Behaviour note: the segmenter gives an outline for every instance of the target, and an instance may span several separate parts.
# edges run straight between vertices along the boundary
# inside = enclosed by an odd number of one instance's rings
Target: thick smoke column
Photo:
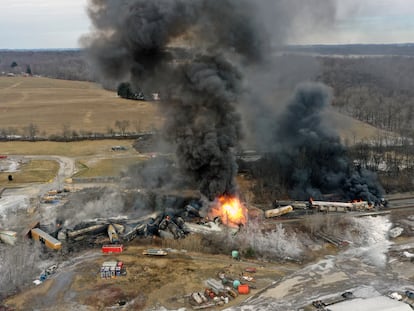
[[[204,0],[134,0],[126,1],[92,0],[89,7],[89,14],[96,28],[94,33],[83,39],[91,57],[102,75],[112,79],[129,79],[137,90],[142,89],[149,92],[155,90],[161,93],[165,104],[166,134],[170,141],[176,145],[176,153],[181,168],[199,184],[200,191],[211,200],[222,194],[235,192],[234,180],[237,170],[233,149],[238,145],[241,135],[240,117],[236,111],[236,107],[242,88],[242,77],[235,63],[250,62],[259,59],[264,46],[261,33],[255,29],[259,24],[252,14],[256,11],[252,1],[234,0],[222,0],[218,1]],[[168,46],[175,42],[184,42],[186,52],[176,56],[177,50]]]
[[[378,202],[383,192],[375,174],[364,169],[354,169],[347,154],[346,148],[341,144],[340,139],[336,132],[323,121],[331,100],[330,90],[322,84],[307,83],[298,86],[285,111],[278,120],[275,133],[272,153],[274,161],[278,163],[279,172],[291,191],[291,195],[296,198],[306,199],[310,197],[320,198],[322,194],[333,193],[342,195],[346,200],[361,199]]]
[[[264,90],[278,71],[272,65],[270,47],[278,47],[307,29],[311,24],[313,29],[331,24],[336,15],[335,1],[315,0],[304,1],[296,0],[128,0],[121,1],[105,0],[90,0],[88,11],[96,31],[83,38],[83,43],[102,78],[119,82],[129,80],[137,91],[142,89],[145,93],[160,92],[164,104],[162,110],[165,114],[165,133],[169,141],[174,144],[180,168],[199,185],[200,191],[211,200],[222,194],[231,194],[236,190],[234,181],[237,170],[233,149],[241,142],[241,119],[238,110],[250,111],[244,116],[252,126],[248,135],[261,144],[258,149],[271,146],[272,157],[278,168],[276,172],[266,171],[283,177],[281,181],[296,197],[317,196],[322,193],[342,191],[347,198],[375,199],[381,191],[373,177],[365,171],[354,170],[348,162],[345,150],[336,134],[322,124],[322,113],[329,102],[329,92],[322,86],[303,86],[298,88],[283,117],[277,118],[274,112],[283,109],[261,104],[268,103],[272,89]],[[249,92],[245,92],[245,81],[241,73],[249,73]],[[265,100],[255,99],[256,93],[264,93]],[[245,102],[244,108],[238,106],[243,98]],[[267,73],[264,85],[263,72]]]
[[[177,156],[186,173],[199,182],[201,192],[211,200],[224,193],[233,193],[235,189],[234,178],[237,172],[237,168],[232,150],[240,139],[240,118],[234,107],[237,100],[237,95],[240,91],[241,76],[235,68],[222,57],[203,56],[195,59],[181,69],[176,79],[182,87],[177,94],[174,90],[169,94],[170,102],[167,110],[166,131],[177,144]]]

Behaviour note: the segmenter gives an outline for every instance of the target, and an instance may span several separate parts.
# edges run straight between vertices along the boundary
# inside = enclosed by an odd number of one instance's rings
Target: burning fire
[[[247,210],[245,206],[241,204],[239,198],[235,196],[223,195],[218,198],[210,210],[209,215],[210,218],[220,217],[223,224],[234,227],[242,224],[246,224],[247,220]]]

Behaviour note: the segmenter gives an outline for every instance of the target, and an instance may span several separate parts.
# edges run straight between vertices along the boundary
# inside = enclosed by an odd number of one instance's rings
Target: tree
[[[10,66],[12,68],[14,68],[18,66],[17,62],[15,61],[13,61]]]
[[[66,139],[66,141],[71,138],[71,127],[69,123],[64,123],[62,129],[62,135],[65,141]]]
[[[141,120],[135,120],[133,124],[134,126],[134,128],[137,133],[141,132],[142,128]]]
[[[131,87],[130,83],[126,82],[124,82],[119,84],[117,91],[118,96],[119,96],[123,98],[130,98],[130,97],[132,93]]]
[[[26,69],[26,73],[31,76],[32,75],[32,71],[30,65],[27,65]]]
[[[17,290],[26,284],[32,279],[34,275],[38,274],[40,270],[37,265],[40,261],[39,260],[41,253],[41,249],[39,245],[35,245],[26,241],[19,241],[16,245],[7,249],[7,251],[2,251],[0,255],[0,259],[2,263],[0,266],[0,274],[2,277],[2,282],[0,282],[0,300]]]
[[[128,82],[123,82],[119,84],[117,91],[118,96],[122,97],[122,98],[138,100],[145,100],[144,94],[140,91],[134,91],[132,88],[131,84]]]
[[[122,135],[125,135],[126,129],[129,127],[130,123],[128,120],[121,120],[123,121],[118,120],[115,122],[115,126],[121,131]]]
[[[30,139],[30,140],[34,140],[36,136],[39,131],[39,130],[36,124],[32,123],[31,123],[24,129],[26,134]]]

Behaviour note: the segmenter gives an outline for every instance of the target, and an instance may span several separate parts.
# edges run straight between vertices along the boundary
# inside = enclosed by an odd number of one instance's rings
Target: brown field
[[[131,123],[126,131],[145,131],[157,126],[161,120],[157,115],[157,105],[153,102],[126,100],[118,97],[115,92],[105,90],[95,83],[72,81],[35,77],[0,77],[0,129],[15,128],[22,134],[24,128],[31,123],[37,125],[40,135],[62,134],[64,124],[79,133],[86,132],[107,133],[110,128],[117,130],[114,123],[118,120],[127,120]]]
[[[64,129],[64,125],[69,126],[71,130],[81,133],[95,132],[100,133],[107,133],[109,129],[119,131],[114,124],[118,120],[128,120],[130,124],[128,130],[133,132],[150,130],[161,125],[162,119],[158,111],[158,105],[153,102],[125,100],[117,97],[116,93],[105,90],[95,83],[34,77],[0,77],[0,131],[4,129],[15,128],[19,134],[24,134],[24,128],[33,122],[38,128],[39,134],[44,136],[53,135],[61,135]],[[135,151],[132,147],[133,140],[95,140],[97,141],[63,142],[0,142],[0,154],[11,155],[55,155],[71,157],[75,158],[78,170],[76,177],[117,176],[129,165],[145,158]],[[338,129],[342,139],[349,144],[365,139],[382,135],[376,128],[337,113],[332,113],[330,120]],[[53,176],[43,173],[46,161],[33,161],[28,165],[24,166],[16,176],[21,183],[40,182],[46,182]],[[123,145],[129,149],[121,152],[115,152],[110,149],[115,145]],[[0,175],[1,187],[7,183],[7,176]],[[53,160],[47,166],[53,167],[57,164]],[[52,174],[56,173],[56,169],[52,169]]]
[[[128,150],[122,152],[123,155],[128,155],[137,154],[135,150],[132,147],[133,140],[94,140],[90,141],[66,142],[52,142],[48,141],[30,142],[14,141],[8,142],[0,142],[0,154],[9,155],[54,155],[72,157],[81,157],[101,155],[104,156],[110,156],[116,154],[111,149],[112,146],[117,145],[127,146]]]
[[[158,112],[158,106],[155,102],[126,100],[118,97],[115,92],[105,90],[97,84],[88,82],[63,80],[35,77],[0,77],[0,129],[16,128],[20,134],[24,134],[24,128],[32,123],[38,127],[38,134],[45,136],[63,134],[64,124],[77,133],[107,133],[110,129],[120,132],[115,125],[116,120],[129,120],[127,131],[138,132],[158,128],[162,122],[162,118]],[[351,144],[362,139],[368,139],[372,137],[376,137],[381,134],[376,128],[337,113],[333,113],[330,118],[330,122],[338,128],[341,138]]]
[[[50,142],[46,141],[34,142],[0,142],[0,154],[12,156],[17,155],[51,155],[71,157],[75,159],[78,171],[75,177],[119,176],[120,172],[126,169],[130,165],[148,158],[149,157],[136,151],[132,146],[133,140],[97,140],[95,141],[63,142]],[[54,161],[40,160],[33,160],[22,166],[20,170],[12,174],[14,178],[13,186],[34,182],[46,182],[53,178],[56,174],[58,169],[58,163]],[[0,187],[11,185],[7,178],[10,173],[0,172]],[[115,145],[120,145],[125,146],[128,150],[120,151],[112,151],[111,147]]]

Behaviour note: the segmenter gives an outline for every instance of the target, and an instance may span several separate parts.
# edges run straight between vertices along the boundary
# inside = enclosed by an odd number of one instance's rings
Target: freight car
[[[32,239],[40,242],[47,246],[48,248],[52,249],[57,250],[61,249],[62,245],[62,243],[47,233],[42,230],[38,228],[35,228],[30,230]]]
[[[318,211],[325,212],[337,212],[360,211],[364,211],[373,209],[373,205],[366,201],[348,202],[342,202],[320,201],[316,201],[310,200],[311,206],[314,209]]]
[[[268,210],[265,211],[265,217],[268,218],[276,217],[289,213],[293,211],[293,207],[290,205],[286,206]]]

